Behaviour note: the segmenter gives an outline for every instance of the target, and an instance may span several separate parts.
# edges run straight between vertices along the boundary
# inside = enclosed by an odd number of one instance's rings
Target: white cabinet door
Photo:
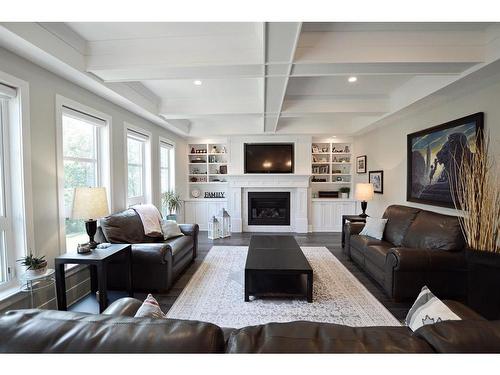
[[[193,224],[196,223],[196,202],[184,202],[184,222],[189,224]]]
[[[208,207],[207,202],[196,202],[195,212],[195,216],[196,222],[199,226],[200,230],[208,230],[208,210],[207,212]]]
[[[313,232],[341,232],[342,228],[342,215],[355,215],[356,202],[342,202],[328,201],[322,202],[314,201],[311,206],[312,208],[312,228]]]

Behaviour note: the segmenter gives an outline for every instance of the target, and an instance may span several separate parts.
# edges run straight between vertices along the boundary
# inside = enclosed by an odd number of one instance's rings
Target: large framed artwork
[[[484,113],[480,112],[408,135],[407,140],[407,201],[446,207],[454,207],[449,181],[456,178],[457,170],[457,163],[465,157],[470,157],[476,150],[478,131],[483,129]]]

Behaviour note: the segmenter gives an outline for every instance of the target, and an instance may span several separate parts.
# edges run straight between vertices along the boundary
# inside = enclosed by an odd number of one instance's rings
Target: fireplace
[[[248,192],[248,225],[290,225],[290,192]]]

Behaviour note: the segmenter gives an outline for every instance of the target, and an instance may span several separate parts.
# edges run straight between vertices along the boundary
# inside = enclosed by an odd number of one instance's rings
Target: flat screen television
[[[294,145],[290,143],[246,143],[244,146],[244,154],[245,172],[246,174],[265,173],[277,173],[290,174],[294,172]]]

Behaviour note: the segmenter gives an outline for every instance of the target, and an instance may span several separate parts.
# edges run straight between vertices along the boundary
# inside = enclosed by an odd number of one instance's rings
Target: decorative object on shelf
[[[205,160],[200,157],[198,157],[194,158],[192,161],[191,159],[191,163],[204,163],[207,161]]]
[[[450,189],[450,181],[459,178],[457,174],[461,163],[453,163],[453,159],[460,161],[471,158],[477,147],[476,143],[480,138],[479,133],[483,128],[484,116],[483,112],[474,114],[417,132],[407,135],[407,201],[446,207],[454,207]]]
[[[89,244],[91,249],[95,249],[98,243],[93,240],[97,230],[97,221],[95,220],[109,215],[109,211],[107,199],[106,190],[104,187],[79,187],[74,189],[74,193],[72,213],[72,219],[81,219],[85,220],[86,231],[89,237]]]
[[[368,216],[365,211],[366,211],[367,207],[367,201],[372,200],[374,196],[373,185],[370,183],[357,183],[356,185],[355,198],[356,200],[361,201],[361,206],[362,212],[359,216],[364,218]]]
[[[323,147],[321,150],[322,153],[327,153],[328,151],[328,147]]]
[[[311,182],[327,182],[327,179],[322,177],[320,178],[319,178],[315,176],[313,176],[311,180]]]
[[[212,151],[210,151],[214,154],[218,153],[218,150],[216,146],[215,145],[212,147]]]
[[[226,148],[227,147],[223,146],[221,152],[221,153],[226,154],[227,152]]]
[[[209,219],[208,226],[208,239],[210,239],[214,240],[220,238],[220,224],[216,217],[214,215],[210,221]]]
[[[350,198],[349,197],[350,189],[349,187],[342,187],[339,189],[340,195],[341,193],[341,198],[346,199]]]
[[[30,254],[22,258],[17,260],[22,265],[26,267],[26,277],[36,277],[41,275],[45,273],[47,269],[47,261],[45,260],[45,256],[35,257],[30,251]]]
[[[221,165],[219,168],[219,173],[222,174],[227,174],[227,165]]]
[[[350,150],[348,145],[347,144],[344,148],[344,153],[350,153]]]
[[[312,153],[315,153],[316,154],[320,152],[320,151],[317,145],[312,145]]]
[[[214,198],[219,198],[221,199],[225,197],[225,192],[205,192],[204,197],[207,198],[213,199]]]
[[[360,174],[366,173],[367,169],[367,156],[365,155],[361,156],[358,156],[356,159],[356,171],[359,175]]]
[[[338,198],[339,196],[339,192],[337,191],[320,191],[318,192],[319,198]]]
[[[191,178],[190,176],[190,182],[198,182],[198,179],[196,177],[192,176]]]
[[[337,176],[336,179],[337,182],[343,182],[343,178],[341,176]]]
[[[194,154],[195,153],[195,149],[193,146],[191,149],[191,153]]]
[[[201,194],[200,190],[196,189],[193,189],[191,192],[191,196],[194,198],[199,198],[199,197]]]
[[[369,182],[373,185],[374,189],[374,193],[383,194],[383,173],[382,169],[377,171],[369,171]]]
[[[489,136],[482,138],[482,129],[478,131],[475,152],[469,157],[461,159],[453,159],[452,168],[456,168],[455,179],[450,180],[450,187],[455,208],[466,213],[459,216],[459,222],[466,241],[466,257],[468,268],[468,306],[486,318],[492,320],[500,319],[500,259],[500,166],[493,161],[492,152],[489,148]]]
[[[220,228],[220,238],[224,238],[232,236],[231,235],[231,218],[228,212],[223,208],[222,209],[218,217],[217,218],[219,222]]]
[[[167,191],[162,194],[162,206],[166,208],[169,213],[166,217],[167,220],[171,220],[176,221],[177,217],[176,213],[179,211],[182,206],[182,200],[179,194],[172,191]]]

